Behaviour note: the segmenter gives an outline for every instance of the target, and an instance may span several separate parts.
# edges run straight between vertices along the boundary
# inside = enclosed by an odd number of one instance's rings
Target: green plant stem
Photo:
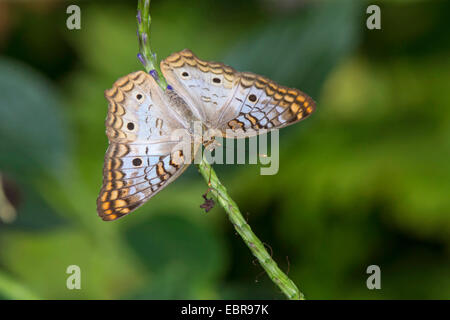
[[[281,290],[288,298],[293,300],[304,299],[303,295],[294,283],[284,272],[280,270],[276,263],[269,254],[263,244],[253,232],[249,225],[243,217],[237,205],[228,194],[226,188],[222,185],[215,172],[204,156],[201,162],[198,166],[199,171],[207,182],[213,196],[219,204],[223,207],[235,229],[242,238],[252,253],[257,259],[270,278]],[[149,10],[150,4],[150,0],[139,0],[137,17],[138,23],[138,33],[140,52],[142,56],[140,59],[148,73],[149,71],[156,79],[160,87],[164,90],[167,88],[167,83],[160,70],[156,55],[151,51],[149,34],[151,20]]]
[[[138,0],[137,18],[139,51],[138,58],[143,64],[147,72],[152,74],[160,87],[165,91],[167,87],[167,82],[162,73],[159,66],[157,58],[156,53],[152,52],[150,44],[150,27],[151,23],[150,8],[150,0]]]
[[[198,167],[199,171],[207,182],[215,199],[217,200],[227,213],[229,218],[235,229],[244,241],[252,253],[257,259],[270,278],[282,291],[288,298],[293,300],[304,299],[304,297],[292,280],[282,271],[281,271],[276,263],[269,254],[263,244],[253,232],[250,226],[242,215],[237,205],[227,192],[226,188],[222,185],[215,172],[204,156]]]

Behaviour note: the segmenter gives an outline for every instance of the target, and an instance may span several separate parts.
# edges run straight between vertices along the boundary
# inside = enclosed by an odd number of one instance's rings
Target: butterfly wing
[[[128,75],[116,81],[111,89],[104,92],[109,103],[108,114],[106,121],[106,133],[110,142],[105,158],[103,173],[103,185],[97,200],[97,210],[101,218],[107,221],[114,220],[133,211],[178,177],[189,165],[192,159],[184,159],[183,148],[179,148],[181,142],[172,138],[171,133],[175,130],[184,130],[186,124],[180,122],[170,108],[167,98],[151,76],[140,71]]]
[[[184,163],[182,149],[169,154],[162,155],[157,152],[153,151],[146,155],[142,152],[137,152],[136,148],[129,149],[125,144],[111,144],[105,158],[105,162],[103,186],[97,201],[97,208],[99,215],[103,220],[108,221],[117,219],[131,212],[139,207],[173,181],[189,166]],[[135,159],[140,159],[137,163]]]
[[[232,134],[232,137],[245,137],[255,135],[259,129],[271,130],[277,128],[281,128],[307,118],[315,109],[315,102],[308,96],[299,90],[282,86],[267,78],[249,72],[237,72],[232,68],[220,63],[203,61],[197,57],[189,50],[184,50],[170,56],[161,62],[161,68],[168,81],[209,128],[219,129],[224,137],[228,137],[227,132]]]
[[[236,71],[230,67],[220,63],[203,61],[198,58],[189,50],[185,50],[171,55],[161,62],[161,69],[165,77],[175,90],[183,99],[191,109],[194,115],[204,123],[208,128],[215,128],[219,118],[226,109],[228,101],[233,94],[236,84]]]
[[[309,96],[297,89],[281,86],[267,78],[250,73],[240,73],[236,89],[230,99],[226,107],[229,112],[225,112],[218,121],[217,128],[222,131],[224,137],[246,137],[258,134],[258,130],[264,129],[268,131],[282,128],[300,121],[307,118],[315,109],[315,103]]]

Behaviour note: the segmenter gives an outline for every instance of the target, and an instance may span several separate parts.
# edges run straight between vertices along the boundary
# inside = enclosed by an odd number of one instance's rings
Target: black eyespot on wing
[[[188,77],[189,75],[189,73],[185,71],[182,73],[183,78],[184,77]]]
[[[256,95],[252,94],[251,95],[250,94],[248,98],[251,102],[255,102],[257,99]]]
[[[128,131],[129,130],[133,130],[135,126],[134,127],[134,123],[130,122],[127,124]]]
[[[221,79],[216,77],[214,79],[213,77],[213,82],[216,83],[221,83]]]
[[[134,166],[140,166],[142,164],[142,160],[138,158],[134,158],[132,162]]]
[[[136,97],[137,100],[141,100],[143,96],[141,95],[143,94],[137,94]]]

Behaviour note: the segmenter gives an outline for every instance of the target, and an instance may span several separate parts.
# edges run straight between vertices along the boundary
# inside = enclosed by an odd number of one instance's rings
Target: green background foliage
[[[259,165],[215,165],[216,171],[257,235],[269,246],[275,259],[309,299],[415,299],[448,298],[450,293],[450,81],[449,4],[444,1],[378,1],[382,14],[382,30],[367,30],[365,1],[215,1],[152,1],[152,45],[160,58],[188,47],[203,59],[222,61],[240,70],[263,74],[282,84],[301,89],[317,100],[317,112],[306,121],[280,131],[280,170],[275,176],[261,176]],[[104,125],[107,105],[102,93],[119,77],[142,68],[137,59],[138,45],[136,36],[135,5],[133,1],[80,1],[82,30],[67,30],[66,1],[0,2],[0,170],[5,198],[0,203],[0,298],[11,299],[124,299],[228,299],[253,298],[280,299],[284,297],[264,274],[219,207],[205,214],[199,207],[207,187],[194,166],[142,208],[117,222],[106,223],[97,217],[95,201],[101,184],[103,159],[107,144]],[[81,290],[66,289],[66,267],[73,264],[80,266],[82,274]],[[382,290],[368,290],[366,268],[373,264],[381,266]],[[15,208],[15,219],[9,223],[4,215],[9,204]]]

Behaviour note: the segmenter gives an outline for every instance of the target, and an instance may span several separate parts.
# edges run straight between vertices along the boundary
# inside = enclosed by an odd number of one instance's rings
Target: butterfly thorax
[[[215,140],[215,138],[218,134],[220,137],[220,131],[216,130],[205,123],[196,116],[194,114],[187,104],[184,99],[173,90],[168,89],[164,92],[169,99],[172,108],[180,117],[187,124],[187,128],[192,136],[192,140],[202,144],[206,147],[213,147]]]
[[[195,131],[195,123],[198,122],[200,123],[200,119],[196,117],[183,98],[177,94],[174,90],[168,89],[165,91],[165,95],[169,98],[170,107],[176,112],[176,114],[180,117],[181,121],[187,123],[187,128],[193,135]]]

